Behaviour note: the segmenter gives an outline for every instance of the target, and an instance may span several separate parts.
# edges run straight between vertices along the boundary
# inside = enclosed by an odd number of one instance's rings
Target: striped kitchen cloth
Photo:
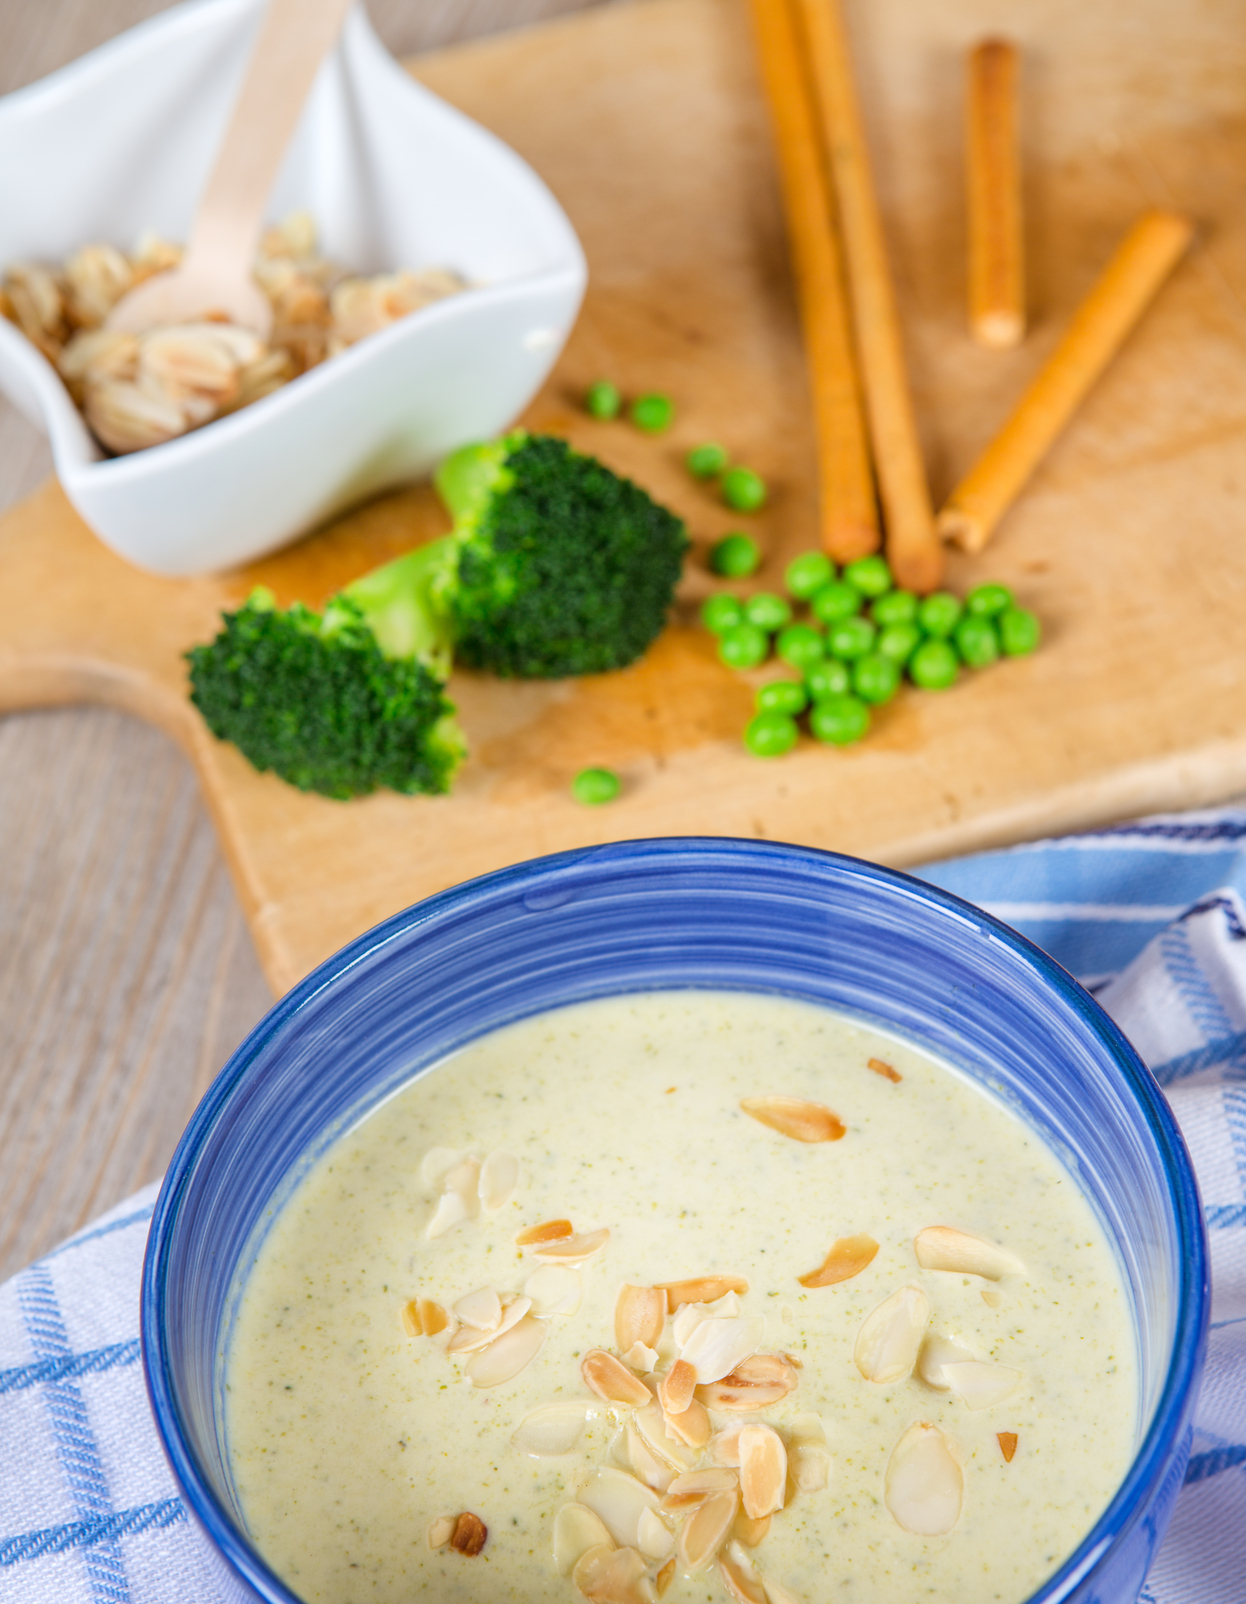
[[[1134,1041],[1173,1103],[1198,1171],[1212,1244],[1213,1304],[1210,1352],[1191,1459],[1169,1535],[1141,1596],[1146,1604],[1242,1604],[1246,1597],[1246,905],[1246,810],[1164,817],[927,867],[924,877],[983,906],[1034,939],[1088,985]],[[139,1361],[137,1284],[155,1187],[145,1190],[0,1288],[0,1604],[234,1604],[210,1567],[160,1454],[148,1414]]]

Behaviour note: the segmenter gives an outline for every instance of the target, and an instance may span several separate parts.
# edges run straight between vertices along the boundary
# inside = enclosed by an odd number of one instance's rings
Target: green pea
[[[749,512],[758,510],[765,504],[767,497],[767,488],[763,479],[754,471],[746,467],[732,467],[724,473],[720,482],[723,498],[727,505],[737,511]]]
[[[742,603],[734,596],[727,593],[719,593],[708,598],[701,608],[701,618],[706,627],[715,634],[721,634],[744,621],[744,611]]]
[[[1015,604],[1011,591],[1001,584],[987,583],[974,588],[966,598],[966,609],[970,614],[991,618],[1011,608]]]
[[[715,442],[706,442],[691,449],[685,460],[689,472],[698,479],[711,479],[721,472],[728,464],[729,456],[725,447]]]
[[[913,592],[900,589],[894,589],[875,599],[869,613],[880,628],[901,624],[915,624],[918,615],[919,599]]]
[[[835,745],[851,744],[861,739],[868,731],[871,714],[866,704],[855,695],[841,694],[817,701],[810,714],[810,730],[818,740]]]
[[[877,634],[876,625],[863,617],[855,617],[841,620],[829,629],[827,639],[828,654],[838,658],[851,660],[862,656],[873,647]]]
[[[740,670],[753,668],[765,661],[769,653],[769,638],[765,630],[752,623],[745,621],[723,632],[719,637],[719,657],[727,666]]]
[[[892,588],[894,581],[889,566],[881,555],[874,554],[853,561],[844,568],[844,578],[868,597],[879,597]]]
[[[809,625],[797,623],[790,625],[779,634],[776,644],[776,653],[782,661],[801,671],[821,661],[825,655],[825,640],[821,632]]]
[[[850,671],[846,664],[836,659],[827,659],[805,671],[805,682],[811,698],[815,703],[834,696],[841,696],[849,690],[851,680]]]
[[[790,622],[792,614],[788,602],[776,594],[759,591],[744,602],[745,617],[750,622],[772,633],[781,629]]]
[[[890,700],[895,695],[900,683],[900,666],[896,661],[877,652],[870,652],[856,660],[852,668],[852,689],[866,703],[880,705]]]
[[[778,712],[793,716],[804,711],[809,701],[809,694],[803,682],[781,678],[759,688],[754,699],[758,712]]]
[[[674,404],[668,396],[658,393],[651,393],[640,397],[632,405],[630,412],[632,422],[644,432],[655,433],[663,432],[670,426],[674,417]]]
[[[758,568],[761,558],[760,550],[755,540],[748,534],[741,532],[731,532],[715,543],[710,552],[710,565],[714,572],[727,577],[748,577]]]
[[[881,630],[875,644],[875,651],[901,665],[905,664],[922,640],[921,632],[914,623],[897,623],[889,625]]]
[[[586,768],[575,776],[571,788],[574,799],[583,805],[598,805],[612,801],[617,798],[621,790],[621,780],[614,771],[604,768]]]
[[[798,600],[808,601],[818,589],[835,578],[834,565],[822,551],[810,551],[800,555],[790,562],[785,573],[785,583],[790,594]]]
[[[1028,654],[1036,648],[1041,638],[1041,627],[1037,616],[1029,610],[1015,607],[1011,607],[998,615],[995,621],[998,630],[1003,651],[1011,656]]]
[[[856,615],[862,606],[863,596],[854,586],[842,580],[836,580],[820,587],[810,599],[810,610],[820,622],[829,625]]]
[[[591,385],[586,393],[585,400],[586,410],[595,418],[602,420],[614,419],[619,413],[622,405],[622,399],[618,387],[606,380],[599,380]]]
[[[989,618],[970,614],[962,619],[954,632],[953,641],[962,660],[967,666],[975,668],[985,667],[997,660],[1000,653],[1000,644],[996,629]]]
[[[963,611],[961,600],[947,592],[937,592],[925,597],[919,604],[917,622],[924,633],[932,637],[943,638],[951,634]]]
[[[914,684],[926,689],[944,689],[954,684],[959,674],[959,662],[956,651],[948,641],[941,639],[926,639],[916,650],[908,662],[908,672]]]
[[[744,735],[744,744],[750,752],[761,757],[779,756],[790,750],[796,743],[799,733],[795,719],[786,713],[778,711],[759,712],[747,726]]]

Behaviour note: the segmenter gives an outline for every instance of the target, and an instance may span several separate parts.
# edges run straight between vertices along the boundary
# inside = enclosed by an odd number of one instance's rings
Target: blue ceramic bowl
[[[1133,1604],[1163,1534],[1184,1475],[1207,1332],[1206,1246],[1195,1181],[1181,1136],[1149,1073],[1108,1017],[1062,969],[1015,932],[955,897],[878,866],[802,848],[722,839],[664,839],[572,852],[509,868],[438,895],[382,924],[332,957],[277,1005],[230,1060],[195,1113],[173,1159],[153,1217],[142,1288],[142,1349],[156,1425],[186,1502],[227,1571],[262,1601],[295,1601],[249,1543],[229,1472],[223,1425],[223,1363],[246,1269],[276,1211],[328,1143],[402,1083],[482,1034],[539,1011],[627,991],[704,987],[784,994],[826,1006],[894,1031],[967,1072],[1009,1103],[1053,1148],[1089,1197],[1117,1253],[1132,1300],[1138,1341],[1141,1433],[1134,1463],[1113,1501],[1071,1559],[1033,1596],[1034,1603]]]

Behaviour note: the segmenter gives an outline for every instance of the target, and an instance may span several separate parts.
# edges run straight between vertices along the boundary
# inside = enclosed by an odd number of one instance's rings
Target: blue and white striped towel
[[[1146,1604],[1242,1604],[1246,1599],[1246,907],[1246,812],[1224,811],[1162,818],[933,866],[925,877],[989,909],[1029,935],[1090,986],[1136,1044],[1172,1101],[1198,1170],[1212,1243],[1213,1297],[1211,1345],[1193,1451],[1172,1527],[1142,1596]],[[215,1579],[161,1457],[147,1410],[139,1363],[137,1292],[153,1186],[0,1288],[0,1604],[231,1604]]]

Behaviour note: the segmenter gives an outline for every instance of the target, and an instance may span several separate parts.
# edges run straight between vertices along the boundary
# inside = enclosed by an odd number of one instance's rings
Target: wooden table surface
[[[162,1173],[188,1115],[223,1061],[272,1002],[189,764],[164,734],[116,712],[84,707],[0,718],[0,1280],[97,1214]],[[165,7],[159,0],[3,0],[0,4],[0,93],[27,84]],[[371,19],[394,54],[405,55],[582,9],[601,0],[367,0]],[[44,438],[0,397],[0,510],[32,491],[52,470]]]

